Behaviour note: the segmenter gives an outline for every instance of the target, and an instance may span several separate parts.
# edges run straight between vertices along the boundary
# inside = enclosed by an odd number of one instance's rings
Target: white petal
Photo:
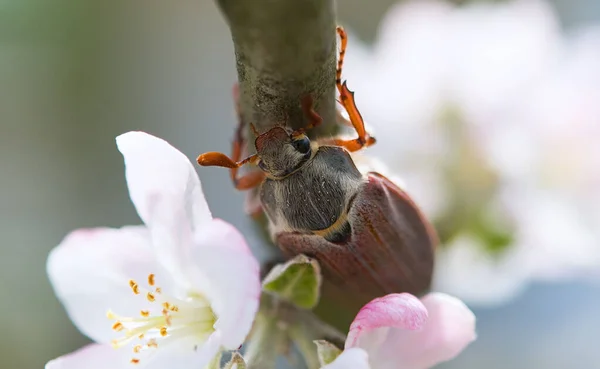
[[[140,282],[147,279],[148,275],[156,270],[147,230],[141,227],[81,229],[72,232],[50,253],[47,263],[48,274],[57,296],[63,303],[71,319],[84,334],[97,342],[107,342],[111,339],[117,337],[111,328],[112,322],[105,316],[109,308],[119,313],[130,316],[138,316],[140,311],[134,308],[139,305],[144,296],[134,295],[128,284],[131,278]]]
[[[250,329],[258,307],[260,292],[259,265],[247,245],[243,237],[235,227],[219,219],[214,219],[209,226],[197,232],[192,255],[192,259],[197,266],[190,271],[189,277],[195,287],[208,298],[214,311],[218,318],[215,328],[222,333],[223,345],[229,349],[237,349],[243,342]]]
[[[362,349],[358,348],[351,348],[345,350],[331,363],[321,368],[323,369],[370,369],[367,352]]]
[[[195,230],[203,227],[210,223],[212,217],[202,191],[201,185],[195,169],[185,155],[163,140],[142,132],[129,132],[116,137],[117,145],[124,158],[126,169],[126,177],[130,195],[139,215],[150,230],[158,257],[172,276],[177,277],[180,270],[189,262],[192,235]]]
[[[121,369],[129,369],[133,366],[129,361],[131,358],[130,351],[118,350],[113,349],[111,346],[102,344],[90,344],[78,350],[50,361],[46,364],[45,369]]]
[[[110,345],[95,344],[91,344],[80,349],[72,353],[62,356],[47,363],[44,369],[130,369],[140,367],[147,369],[182,369],[203,368],[207,362],[202,354],[198,352],[191,351],[183,353],[174,351],[159,350],[155,356],[137,365],[131,364],[132,354],[131,350],[119,349],[113,349]],[[211,359],[216,354],[216,350],[212,350],[213,353]]]

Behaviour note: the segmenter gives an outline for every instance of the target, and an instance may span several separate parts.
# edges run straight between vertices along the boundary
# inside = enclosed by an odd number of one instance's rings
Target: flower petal
[[[102,344],[91,344],[71,353],[52,360],[45,365],[45,369],[110,369],[129,368],[133,365],[128,361],[131,359],[130,351],[118,350],[113,349],[111,346]]]
[[[78,350],[50,361],[46,364],[45,369],[128,369],[136,367],[131,363],[132,355],[131,351],[122,349],[113,349],[110,345],[96,344],[90,344]],[[177,369],[203,368],[207,362],[201,353],[192,351],[184,352],[160,350],[155,357],[150,358],[146,361],[139,363],[146,369],[166,369],[164,368]],[[211,357],[215,357],[213,353]]]
[[[380,328],[386,328],[393,327],[408,330],[412,330],[419,329],[427,318],[427,311],[421,302],[415,297],[407,293],[390,294],[383,297],[377,298],[366,304],[358,313],[351,325],[345,344],[345,348],[368,345],[374,337],[369,334]]]
[[[130,278],[143,283],[149,274],[156,270],[148,233],[145,227],[131,226],[119,229],[101,228],[76,230],[72,232],[50,253],[47,263],[47,273],[57,296],[63,303],[72,321],[86,335],[97,342],[106,342],[116,337],[111,328],[112,322],[106,318],[106,312],[110,309],[129,316],[138,316],[140,311],[134,309],[144,297],[135,295],[129,286]]]
[[[195,230],[210,223],[212,216],[204,197],[199,179],[194,168],[186,156],[163,140],[143,132],[129,132],[116,137],[117,146],[124,158],[126,169],[126,178],[131,198],[141,218],[150,230],[158,257],[170,274],[177,278],[182,267],[188,264],[192,236]]]
[[[346,369],[350,368],[355,369],[370,369],[367,352],[365,350],[358,348],[350,348],[345,350],[331,363],[321,368],[324,369]]]
[[[475,329],[475,315],[459,300],[443,293],[430,293],[421,300],[428,310],[429,317],[421,330],[417,331],[410,331],[395,329],[390,330],[385,342],[376,355],[368,351],[372,366],[378,369],[394,369],[400,367],[408,369],[418,369],[429,368],[441,362],[449,360],[456,356],[470,343],[476,338]]]
[[[235,227],[219,219],[214,219],[209,226],[198,231],[195,238],[192,259],[196,265],[190,272],[189,277],[195,287],[208,298],[214,311],[218,318],[214,326],[216,330],[222,333],[222,344],[228,349],[237,349],[243,342],[250,329],[258,307],[260,292],[259,264],[250,251],[244,238]]]

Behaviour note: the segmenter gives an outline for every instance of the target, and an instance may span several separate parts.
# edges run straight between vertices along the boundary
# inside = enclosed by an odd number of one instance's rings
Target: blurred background
[[[372,152],[399,177],[439,228],[442,239],[434,288],[460,296],[472,307],[478,318],[478,340],[456,359],[439,368],[600,368],[599,334],[600,330],[600,111],[600,2],[592,0],[457,2],[461,5],[431,1],[403,4],[390,0],[339,0],[339,20],[351,34],[346,75],[367,121],[385,138]],[[140,223],[125,187],[122,158],[116,149],[114,137],[129,130],[143,130],[167,140],[193,159],[201,152],[228,149],[235,121],[230,88],[236,78],[232,44],[226,23],[211,0],[78,2],[62,0],[0,0],[0,347],[1,367],[17,369],[40,368],[50,359],[71,351],[88,342],[71,324],[48,283],[45,268],[47,254],[73,228]],[[243,195],[233,190],[225,170],[205,168],[198,171],[212,212],[243,229],[260,258],[268,254],[242,210]]]

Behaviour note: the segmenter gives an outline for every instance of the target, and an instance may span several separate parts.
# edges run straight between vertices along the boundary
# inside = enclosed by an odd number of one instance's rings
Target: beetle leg
[[[265,178],[264,172],[260,171],[254,171],[239,177],[232,177],[232,181],[234,182],[236,189],[241,190],[247,190],[252,189],[256,187],[262,183]]]
[[[264,173],[261,171],[252,172],[240,177],[237,169],[247,163],[255,163],[258,159],[257,155],[253,155],[241,160],[242,153],[242,149],[245,143],[243,132],[244,124],[241,115],[239,104],[239,88],[236,83],[233,88],[233,93],[235,102],[236,112],[238,116],[238,125],[236,129],[234,139],[232,145],[232,159],[222,153],[216,152],[210,152],[202,154],[197,158],[197,162],[203,166],[217,166],[230,168],[230,176],[235,186],[238,190],[246,190],[258,186],[264,178]]]
[[[309,124],[303,129],[306,130],[311,129],[318,126],[322,123],[323,119],[314,109],[313,103],[313,99],[311,95],[306,95],[302,100],[301,105],[304,114],[308,119]]]
[[[350,152],[354,152],[366,147],[373,145],[376,141],[375,137],[368,136],[365,143],[360,138],[352,139],[347,139],[333,138],[319,141],[319,144],[325,146],[338,146],[343,147]]]
[[[336,84],[341,96],[342,94],[342,88],[341,90],[342,83],[341,79],[342,69],[346,49],[347,45],[347,35],[345,31],[342,26],[337,26],[336,30],[340,38],[341,43],[336,72]]]
[[[358,139],[353,141],[357,141],[356,143],[352,143],[345,141],[346,145],[339,145],[345,147],[350,151],[355,151],[363,147],[372,145],[375,141],[366,131],[364,124],[364,121],[356,105],[353,92],[348,89],[346,81],[342,82],[341,77],[344,58],[347,45],[347,35],[342,26],[337,26],[337,32],[341,41],[341,48],[339,53],[338,62],[336,73],[336,86],[340,95],[340,101],[347,112],[349,116],[350,122],[358,134]]]
[[[313,99],[311,95],[306,95],[301,102],[301,107],[304,114],[308,121],[308,123],[305,127],[298,129],[293,132],[293,136],[298,136],[304,134],[308,130],[318,126],[322,123],[323,119],[314,109],[313,103]]]
[[[340,96],[342,104],[348,113],[351,123],[358,135],[358,140],[364,144],[362,145],[366,145],[371,138],[369,134],[367,133],[364,125],[364,121],[356,105],[354,97],[354,92],[350,91],[347,86],[346,82],[344,81],[340,88],[341,88],[341,92]]]

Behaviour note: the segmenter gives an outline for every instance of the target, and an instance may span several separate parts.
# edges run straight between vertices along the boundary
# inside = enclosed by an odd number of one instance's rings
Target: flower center
[[[133,293],[143,298],[148,308],[140,310],[140,317],[127,317],[121,316],[109,310],[106,314],[108,318],[115,321],[111,328],[115,331],[123,332],[124,336],[112,341],[112,347],[120,348],[131,343],[135,340],[140,340],[133,347],[134,356],[131,360],[132,364],[137,364],[141,361],[139,356],[154,349],[161,347],[183,338],[190,338],[197,344],[203,343],[214,330],[213,326],[216,319],[209,302],[204,296],[197,294],[190,295],[185,299],[179,299],[165,294],[160,287],[155,285],[155,274],[150,274],[147,281],[149,288],[140,287],[136,281],[130,280],[129,285]]]

